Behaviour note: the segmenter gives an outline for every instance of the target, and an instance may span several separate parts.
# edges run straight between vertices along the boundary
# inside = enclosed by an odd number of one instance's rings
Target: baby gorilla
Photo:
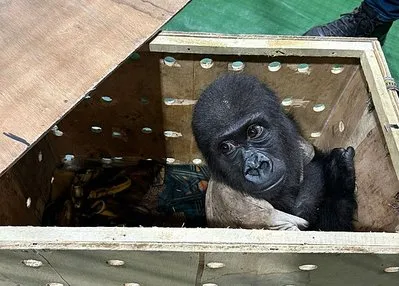
[[[352,220],[356,208],[355,191],[354,149],[350,147],[346,149],[338,148],[328,152],[316,150],[312,160],[304,164],[303,151],[299,142],[303,141],[295,121],[281,110],[279,101],[273,91],[252,76],[241,74],[228,74],[217,79],[201,95],[194,109],[192,127],[196,142],[208,165],[213,179],[225,184],[234,189],[256,198],[266,200],[277,209],[300,217],[308,221],[310,225],[309,230],[340,231],[349,231],[353,229]]]

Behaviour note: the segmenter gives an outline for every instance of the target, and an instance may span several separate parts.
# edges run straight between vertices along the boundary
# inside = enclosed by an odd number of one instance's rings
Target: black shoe
[[[341,15],[341,18],[324,25],[313,27],[303,35],[306,36],[326,36],[349,37],[377,37],[381,44],[381,46],[384,42],[387,34],[393,22],[383,22],[377,19],[375,11],[369,6],[363,2],[360,7],[356,8],[353,12]]]

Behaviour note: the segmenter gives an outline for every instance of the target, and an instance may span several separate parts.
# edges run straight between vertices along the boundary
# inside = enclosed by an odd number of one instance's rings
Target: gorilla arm
[[[268,201],[252,197],[232,189],[225,185],[211,179],[209,182],[206,197],[206,215],[209,227],[218,227],[247,228],[252,229],[259,228],[275,230],[292,230],[297,231],[306,229],[308,226],[308,222],[301,218],[275,209]]]

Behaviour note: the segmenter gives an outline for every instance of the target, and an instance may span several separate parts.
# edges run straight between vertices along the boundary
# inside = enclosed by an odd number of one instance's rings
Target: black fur
[[[316,150],[314,159],[303,170],[303,180],[301,180],[302,170],[301,150],[298,143],[301,137],[295,121],[281,110],[280,103],[273,91],[252,76],[241,74],[228,74],[217,79],[203,92],[194,109],[192,125],[194,136],[198,146],[203,155],[214,178],[237,190],[268,201],[276,208],[301,217],[309,221],[311,229],[346,231],[352,230],[353,215],[356,208],[355,196],[354,150],[350,147],[346,149],[334,149],[328,153]]]

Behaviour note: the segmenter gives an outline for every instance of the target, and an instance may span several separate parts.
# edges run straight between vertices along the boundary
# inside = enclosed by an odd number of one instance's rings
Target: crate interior
[[[65,202],[71,194],[71,178],[79,168],[99,168],[104,171],[101,176],[115,177],[115,168],[122,170],[129,169],[135,194],[119,199],[129,205],[137,201],[138,205],[131,213],[127,207],[120,215],[134,217],[136,225],[182,226],[187,218],[179,212],[164,214],[157,212],[157,218],[153,220],[146,218],[148,210],[157,206],[148,207],[144,215],[139,206],[146,207],[146,202],[159,203],[159,194],[164,188],[163,182],[170,169],[178,165],[199,163],[201,158],[191,133],[191,114],[193,106],[201,91],[220,74],[231,72],[231,63],[238,60],[246,64],[241,72],[253,74],[273,88],[278,94],[286,111],[292,112],[299,121],[304,137],[318,147],[325,149],[352,145],[356,150],[357,194],[359,206],[356,220],[356,228],[360,231],[394,231],[398,223],[399,185],[358,58],[320,58],[219,55],[164,54],[151,52],[145,47],[134,53],[92,91],[0,179],[0,188],[4,199],[0,201],[0,221],[2,225],[44,225],[43,215],[48,209],[49,202],[56,197],[64,197]],[[212,68],[203,68],[199,62],[206,57],[213,60]],[[279,71],[269,71],[268,64],[276,61],[282,63]],[[298,64],[308,64],[308,71],[298,72]],[[173,65],[163,60],[167,56],[175,58]],[[137,185],[135,180],[148,181]],[[58,207],[67,208],[64,201]],[[203,207],[200,203],[196,202],[197,209]]]

